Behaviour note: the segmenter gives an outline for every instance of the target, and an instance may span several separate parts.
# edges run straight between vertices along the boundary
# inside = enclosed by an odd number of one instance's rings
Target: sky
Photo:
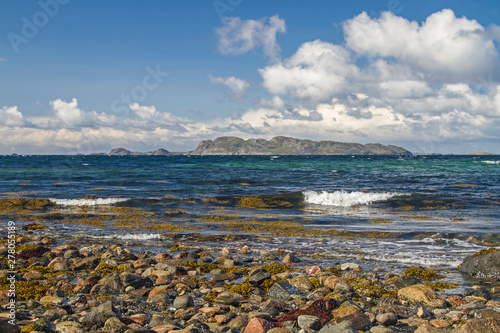
[[[415,153],[445,153],[462,154],[485,151],[500,153],[500,2],[496,0],[376,0],[344,1],[320,0],[183,0],[115,0],[0,0],[0,154],[87,154],[105,152],[117,147],[138,151],[150,151],[161,147],[173,152],[193,150],[200,141],[225,136],[268,139],[280,135],[304,139],[399,145]]]

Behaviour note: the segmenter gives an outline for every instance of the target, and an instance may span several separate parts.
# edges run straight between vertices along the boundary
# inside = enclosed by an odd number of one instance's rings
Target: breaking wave
[[[330,206],[348,207],[356,205],[362,205],[369,204],[380,201],[385,201],[403,194],[391,192],[374,193],[355,191],[351,192],[341,191],[330,192],[324,191],[320,192],[312,191],[304,191],[303,193],[305,202],[310,204]]]
[[[50,198],[49,200],[54,203],[58,205],[65,206],[88,206],[107,205],[111,205],[116,203],[128,201],[128,198],[106,198],[84,199],[60,199]]]

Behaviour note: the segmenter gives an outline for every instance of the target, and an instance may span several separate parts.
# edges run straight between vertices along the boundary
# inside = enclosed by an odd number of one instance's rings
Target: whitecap
[[[107,198],[85,199],[62,199],[50,198],[49,200],[54,203],[58,205],[65,206],[88,206],[107,205],[111,205],[117,203],[124,202],[130,199],[126,198]]]
[[[397,196],[403,195],[405,194],[390,192],[365,192],[355,191],[351,192],[341,191],[330,192],[324,191],[320,192],[312,191],[304,191],[303,194],[306,203],[319,205],[332,206],[348,207],[356,205],[364,205],[379,201],[385,201]]]

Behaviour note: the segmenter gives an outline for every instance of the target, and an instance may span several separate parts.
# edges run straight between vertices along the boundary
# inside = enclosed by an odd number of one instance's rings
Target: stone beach
[[[495,296],[498,292],[498,280],[486,284],[481,279],[461,294],[444,294],[443,289],[452,287],[438,281],[442,274],[415,266],[399,275],[379,268],[366,269],[362,262],[348,261],[335,266],[316,264],[298,252],[256,251],[248,246],[233,247],[220,242],[220,247],[204,247],[202,242],[155,251],[143,250],[123,240],[96,240],[82,244],[80,240],[69,235],[45,234],[37,232],[36,223],[31,229],[18,232],[16,242],[16,325],[9,324],[8,269],[6,263],[8,248],[5,242],[0,245],[2,289],[0,333],[41,332],[175,333],[203,332],[258,333],[413,332],[500,332],[500,302]]]

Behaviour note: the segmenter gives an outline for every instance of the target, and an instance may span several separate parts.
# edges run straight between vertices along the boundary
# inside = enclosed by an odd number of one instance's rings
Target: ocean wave
[[[143,234],[117,234],[101,236],[101,235],[96,237],[98,238],[111,239],[132,240],[151,240],[158,239],[162,238],[160,234],[152,233],[145,233]]]
[[[111,205],[116,203],[128,201],[128,198],[106,198],[84,199],[60,199],[50,198],[49,200],[54,203],[58,205],[65,206],[88,206],[107,205]]]
[[[480,162],[483,162],[481,163],[490,164],[500,164],[500,161],[489,160],[485,160]]]
[[[341,191],[330,192],[324,191],[320,192],[312,191],[304,191],[303,193],[305,202],[311,204],[330,206],[350,207],[356,205],[364,205],[379,201],[385,201],[397,196],[404,195],[400,193],[384,192],[375,192],[375,193],[355,191],[351,192]]]

